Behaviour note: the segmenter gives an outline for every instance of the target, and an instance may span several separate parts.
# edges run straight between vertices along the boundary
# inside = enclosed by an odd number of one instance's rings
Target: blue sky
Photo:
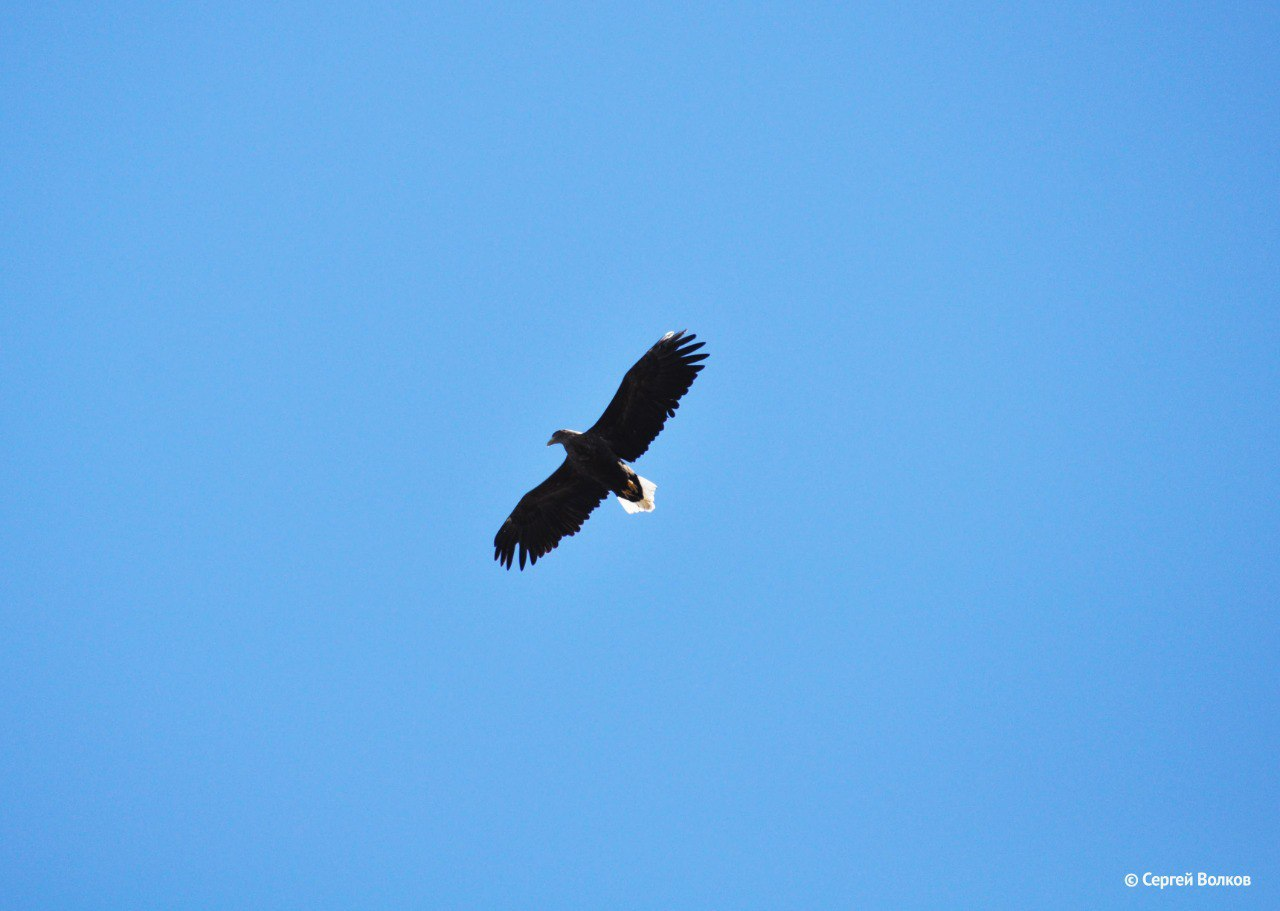
[[[1277,907],[1277,827],[1280,256],[1280,14],[1264,4],[984,5],[211,5],[6,4],[0,20],[0,619],[0,888],[11,908],[612,908],[661,909]],[[558,464],[548,433],[594,422],[628,366],[665,331],[685,326],[707,341],[709,365],[638,470],[660,485],[656,513],[630,518],[611,500],[532,572],[507,573],[492,562],[492,536],[519,496]],[[1249,874],[1236,890],[1125,888],[1127,872]]]

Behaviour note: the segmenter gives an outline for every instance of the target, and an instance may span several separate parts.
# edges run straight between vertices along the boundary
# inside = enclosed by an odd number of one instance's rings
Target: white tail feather
[[[644,498],[636,503],[618,496],[619,502],[624,510],[630,514],[653,511],[655,507],[654,496],[657,486],[653,482],[637,475]]]

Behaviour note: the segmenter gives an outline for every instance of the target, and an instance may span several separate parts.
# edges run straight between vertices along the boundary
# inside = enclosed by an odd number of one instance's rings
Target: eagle
[[[642,456],[678,408],[680,399],[690,388],[708,354],[696,352],[706,343],[695,341],[696,335],[685,330],[668,332],[627,371],[618,390],[598,421],[585,432],[561,429],[554,432],[546,445],[562,445],[567,453],[563,463],[543,482],[523,496],[494,537],[495,560],[510,570],[518,548],[520,570],[552,551],[563,537],[575,535],[597,505],[613,492],[626,513],[653,511],[656,485],[639,475],[627,464]]]

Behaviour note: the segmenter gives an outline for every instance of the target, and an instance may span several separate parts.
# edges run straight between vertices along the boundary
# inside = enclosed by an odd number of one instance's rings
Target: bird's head
[[[570,430],[561,429],[555,431],[548,442],[547,446],[558,444],[564,445],[568,441],[580,434]]]

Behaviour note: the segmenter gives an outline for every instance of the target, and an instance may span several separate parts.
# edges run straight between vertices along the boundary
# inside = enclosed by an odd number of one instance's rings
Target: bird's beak
[[[552,439],[548,441],[546,445],[550,446],[555,444],[555,441],[556,440]]]

